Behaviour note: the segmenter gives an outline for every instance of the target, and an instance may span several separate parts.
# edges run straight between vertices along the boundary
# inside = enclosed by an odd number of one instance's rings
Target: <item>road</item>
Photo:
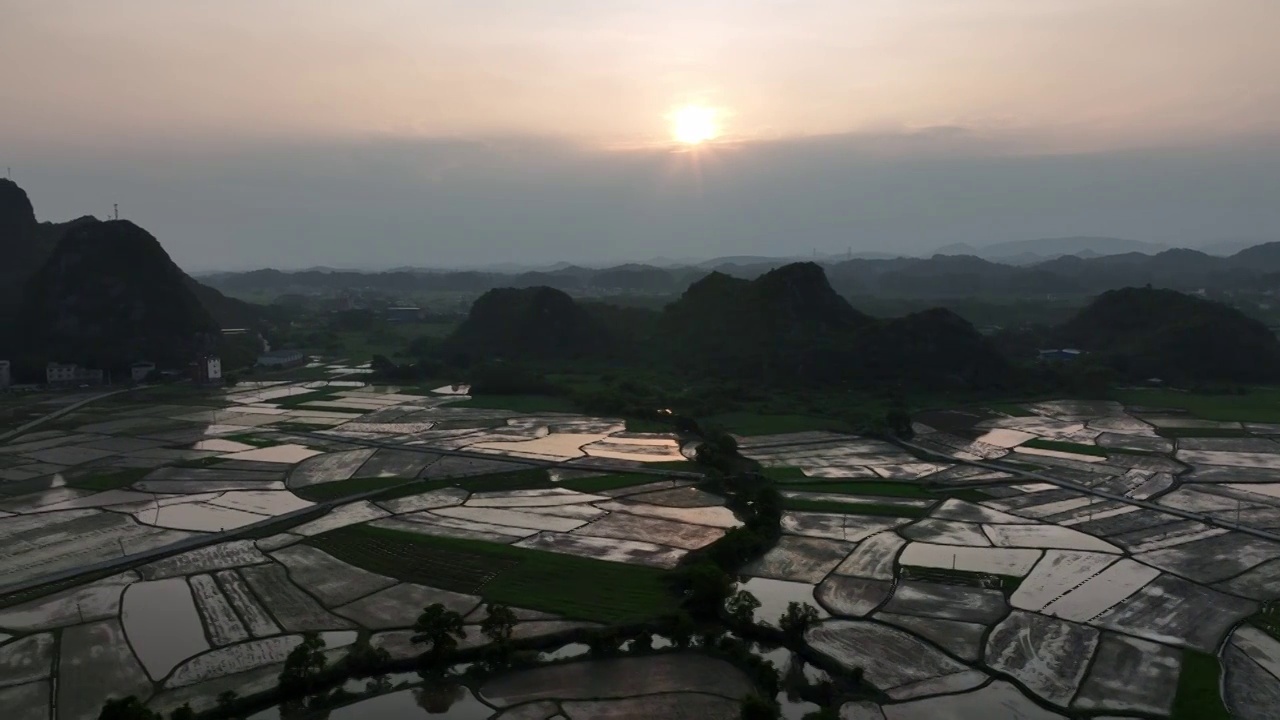
[[[1244,533],[1268,540],[1280,542],[1280,534],[1218,519],[1204,514],[1191,512],[1165,506],[1145,500],[1138,500],[1121,495],[1098,490],[1076,483],[1039,472],[1010,466],[996,462],[963,460],[938,453],[930,449],[899,439],[899,443],[918,452],[949,462],[1009,473],[1022,477],[1051,484],[1061,488],[1092,496],[1203,523],[1207,525]]]
[[[148,386],[137,386],[98,394],[66,406],[28,422],[12,430],[0,434],[0,443],[14,437],[26,433],[44,423],[58,418],[99,400],[116,395],[142,389]]]

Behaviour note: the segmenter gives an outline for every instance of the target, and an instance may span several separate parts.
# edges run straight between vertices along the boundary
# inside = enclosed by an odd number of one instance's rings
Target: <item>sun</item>
[[[673,138],[678,142],[689,145],[697,145],[707,141],[716,139],[720,134],[720,130],[717,113],[714,109],[703,106],[689,105],[677,109],[671,116]]]

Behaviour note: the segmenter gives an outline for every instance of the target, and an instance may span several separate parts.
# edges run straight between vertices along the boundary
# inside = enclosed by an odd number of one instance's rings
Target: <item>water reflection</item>
[[[449,676],[424,680],[414,671],[346,681],[342,689],[351,694],[381,693],[341,707],[309,710],[299,713],[282,715],[278,707],[251,716],[249,720],[417,720],[431,716],[451,720],[486,720],[494,715],[496,710],[480,701],[471,689],[456,680],[472,665],[468,663],[450,669]],[[784,680],[790,675],[801,677],[812,685],[829,679],[825,672],[809,664],[786,648],[750,643],[751,653],[773,663]],[[820,710],[820,706],[791,695],[785,689],[775,696],[785,720],[800,720],[808,714]],[[569,643],[538,655],[543,662],[571,659],[588,655],[591,647],[582,643]],[[660,649],[671,647],[672,643],[667,637],[653,636],[653,648]]]
[[[806,603],[816,608],[820,617],[829,617],[828,613],[823,610],[814,597],[814,586],[807,583],[792,582],[761,578],[749,578],[739,583],[738,588],[750,592],[760,603],[753,616],[756,623],[777,627],[779,617],[785,613],[790,602]]]
[[[445,681],[425,684],[419,687],[399,690],[370,698],[337,708],[309,710],[297,715],[289,715],[287,720],[418,720],[428,717],[452,720],[486,720],[497,711],[479,701],[468,687],[453,682]],[[282,720],[280,708],[274,708],[251,716],[249,720]]]
[[[543,662],[547,662],[563,660],[574,658],[586,655],[590,652],[590,646],[583,643],[570,643],[551,651],[543,652],[539,654],[539,660]]]

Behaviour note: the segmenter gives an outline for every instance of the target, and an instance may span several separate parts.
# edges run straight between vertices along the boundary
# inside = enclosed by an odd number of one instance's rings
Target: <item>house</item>
[[[223,379],[221,363],[220,357],[212,355],[205,355],[198,358],[192,365],[192,380],[198,383],[221,383]]]
[[[49,362],[46,367],[46,377],[48,385],[95,384],[101,384],[103,380],[103,371],[83,368],[74,363],[65,363]]]
[[[9,360],[0,360],[0,390],[4,390],[9,389],[12,383],[11,374],[11,365]]]
[[[277,350],[264,353],[260,355],[257,361],[258,366],[274,369],[290,368],[300,366],[306,364],[306,356],[299,350]]]
[[[140,361],[133,363],[130,367],[132,381],[136,383],[145,381],[156,369],[155,363]]]
[[[422,315],[422,311],[419,307],[411,306],[401,306],[397,307],[389,307],[386,311],[387,321],[394,323],[401,323],[416,322],[420,320]]]

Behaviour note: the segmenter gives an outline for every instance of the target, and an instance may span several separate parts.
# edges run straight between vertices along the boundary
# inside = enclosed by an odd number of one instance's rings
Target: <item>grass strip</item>
[[[1107,457],[1108,450],[1095,445],[1058,441],[1047,440],[1036,438],[1022,443],[1022,447],[1100,457]]]
[[[125,488],[141,480],[154,470],[147,468],[129,468],[116,471],[86,476],[67,477],[65,486],[77,489],[95,491],[104,491]]]
[[[389,477],[372,477],[368,478],[356,478],[302,487],[294,488],[292,492],[303,499],[313,502],[322,502],[365,493],[377,490],[393,488],[413,482],[411,478]],[[415,489],[417,493],[423,490]]]
[[[559,482],[557,486],[584,493],[592,493],[613,490],[661,481],[661,477],[643,474],[614,474],[604,476],[569,479]]]
[[[1156,433],[1163,437],[1171,439],[1192,438],[1242,438],[1253,437],[1252,433],[1244,429],[1222,428],[1157,428]]]
[[[977,490],[945,488],[932,489],[928,486],[913,483],[884,481],[813,482],[813,478],[804,478],[810,482],[802,483],[787,483],[786,490],[866,496],[897,497],[936,500],[954,498],[975,502],[991,498]]]
[[[904,518],[921,518],[927,516],[928,508],[906,506],[862,503],[844,503],[829,501],[818,501],[801,499],[785,498],[784,507],[789,510],[812,512],[824,512],[853,515],[899,517]]]

